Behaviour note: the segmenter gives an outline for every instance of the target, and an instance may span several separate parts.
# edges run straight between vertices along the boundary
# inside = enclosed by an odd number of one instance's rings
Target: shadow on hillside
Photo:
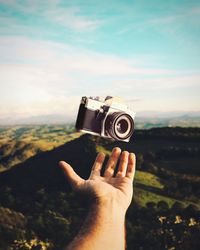
[[[58,163],[61,159],[71,164],[77,173],[84,178],[88,177],[91,167],[96,156],[96,150],[95,143],[91,140],[91,136],[87,135],[84,135],[79,138],[75,140],[69,142],[53,150],[46,152],[41,153],[29,159],[23,163],[17,165],[11,169],[0,174],[0,187],[4,186],[8,186],[12,188],[15,193],[25,193],[29,194],[40,188],[44,188],[48,191],[53,190],[62,190],[70,187],[69,186],[65,179],[61,169],[59,168]]]

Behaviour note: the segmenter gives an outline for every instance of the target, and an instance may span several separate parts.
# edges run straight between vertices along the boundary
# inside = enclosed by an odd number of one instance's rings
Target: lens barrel
[[[125,140],[130,137],[133,133],[134,129],[134,122],[131,116],[123,112],[115,112],[111,114],[106,118],[105,127],[106,131],[108,134],[108,135],[117,140]]]

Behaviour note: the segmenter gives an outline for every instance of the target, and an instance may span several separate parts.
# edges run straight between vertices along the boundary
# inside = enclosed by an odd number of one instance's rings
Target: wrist
[[[92,204],[91,209],[94,209],[95,213],[99,215],[99,214],[103,216],[101,217],[107,218],[111,220],[118,221],[124,223],[126,211],[123,207],[118,204],[117,204],[116,200],[115,200],[111,198],[107,199],[96,199],[94,203]]]

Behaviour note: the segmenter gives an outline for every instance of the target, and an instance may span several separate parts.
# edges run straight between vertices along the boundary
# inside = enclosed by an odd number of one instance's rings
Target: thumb
[[[62,169],[64,173],[72,187],[72,188],[77,189],[81,186],[80,185],[84,182],[84,179],[83,179],[78,175],[76,173],[70,165],[64,161],[60,161],[59,164],[59,165]]]

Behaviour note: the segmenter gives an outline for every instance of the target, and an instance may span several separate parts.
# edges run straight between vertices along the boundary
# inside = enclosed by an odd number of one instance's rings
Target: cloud
[[[5,36],[0,38],[0,66],[1,88],[0,99],[1,111],[0,115],[15,114],[25,115],[32,114],[68,113],[71,117],[75,114],[81,95],[116,95],[131,99],[136,99],[139,107],[144,102],[148,92],[152,94],[153,90],[162,92],[167,89],[179,86],[198,86],[200,79],[200,75],[197,74],[189,75],[185,71],[183,76],[177,76],[182,72],[176,72],[165,69],[154,69],[146,67],[144,68],[137,66],[137,58],[133,59],[127,59],[116,56],[98,53],[78,48],[65,44],[47,41],[29,39],[24,37]],[[141,58],[138,63],[141,65]]]
[[[132,103],[133,109],[137,111],[146,110],[158,110],[162,111],[183,110],[188,111],[195,110],[199,110],[200,101],[198,94],[200,90],[200,73],[196,73],[196,74],[176,76],[166,77],[155,77],[143,79],[137,78],[118,81],[114,81],[110,86],[110,89],[115,89],[115,94],[124,97],[128,102]],[[134,102],[134,99],[139,100]]]
[[[73,7],[69,8],[55,8],[57,9],[48,10],[43,13],[43,17],[44,17],[50,21],[51,21],[55,22],[72,30],[81,32],[86,31],[93,31],[97,29],[103,22],[102,20],[94,20],[90,19],[83,14],[80,8],[76,7]]]
[[[138,90],[143,91],[151,91],[158,90],[156,91],[163,90],[161,91],[171,90],[179,88],[189,87],[187,88],[194,87],[199,87],[200,89],[200,73],[196,72],[195,74],[185,74],[173,76],[169,76],[159,77],[155,76],[150,78],[149,77],[145,78],[137,78],[129,79],[118,81],[113,82],[112,84],[113,88],[115,85],[115,88],[120,89],[120,86],[123,86],[124,91],[132,93],[132,91],[136,91],[137,92]]]
[[[37,94],[38,96],[42,96],[46,97],[42,99],[36,98],[36,95],[32,94],[32,99],[26,100],[22,97],[17,101],[19,102],[1,103],[1,109],[0,116],[1,118],[12,117],[21,118],[42,115],[52,115],[50,114],[65,115],[66,117],[66,121],[70,119],[71,120],[75,120],[78,111],[79,103],[80,105],[81,96],[55,96],[49,95],[40,88],[34,87],[36,88],[30,88],[30,90]],[[12,96],[13,95],[7,96],[12,98]],[[26,94],[25,92],[21,94]]]
[[[142,19],[140,15],[140,8],[136,12],[134,9],[134,16],[132,16],[127,25],[118,31],[117,35],[122,35],[125,33],[133,31],[145,32],[153,29],[160,33],[166,33],[169,35],[173,35],[177,33],[177,31],[181,31],[187,29],[186,26],[191,25],[194,27],[199,27],[200,21],[200,9],[199,5],[190,7],[187,8],[184,4],[177,7],[176,4],[169,7],[168,4],[163,2],[163,7],[161,3],[163,10],[163,12],[150,12],[146,16],[144,12]]]
[[[82,49],[77,49],[76,47],[65,44],[53,42],[36,40],[20,37],[5,36],[0,38],[0,49],[1,57],[0,62],[19,63],[23,66],[23,62],[34,65],[41,68],[47,68],[53,72],[59,71],[65,72],[82,74],[85,76],[112,76],[135,75],[169,75],[177,73],[176,71],[166,69],[144,68],[137,66],[137,58],[133,59],[128,59],[117,56],[99,53]]]
[[[75,32],[90,32],[95,30],[101,26],[104,22],[103,20],[99,20],[94,17],[90,19],[84,12],[84,10],[77,6],[65,6],[61,7],[60,2],[55,0],[51,1],[30,1],[32,0],[22,2],[20,1],[16,1],[8,0],[10,1],[0,0],[0,4],[6,5],[19,13],[24,15],[33,16],[38,19],[46,20],[50,24],[54,24],[60,25]],[[20,24],[24,21],[19,18],[13,18]],[[4,15],[3,20],[9,22],[14,20],[10,16],[10,20],[6,19]]]
[[[149,69],[136,67],[136,61],[128,59],[128,60],[115,56],[101,54],[85,50],[78,50],[74,47],[69,45],[52,42],[34,40],[21,37],[16,37],[1,37],[0,42],[0,54],[2,55],[0,61],[0,75],[2,83],[0,96],[1,112],[11,112],[10,109],[20,112],[35,112],[39,113],[44,112],[46,108],[53,105],[55,112],[57,106],[57,112],[61,111],[63,107],[68,107],[61,103],[61,99],[69,98],[71,96],[81,96],[83,93],[87,95],[95,95],[112,93],[117,92],[117,88],[126,90],[132,83],[125,80],[117,85],[118,77],[128,78],[139,75],[170,74],[169,70]],[[111,84],[114,80],[114,85]],[[51,107],[51,112],[54,110]]]
[[[193,6],[193,8],[189,8],[177,9],[174,13],[162,16],[157,18],[153,18],[149,20],[148,21],[149,24],[162,25],[178,24],[184,25],[185,22],[192,22],[197,25],[200,21],[199,15],[200,13],[200,8],[198,7],[194,8]]]

